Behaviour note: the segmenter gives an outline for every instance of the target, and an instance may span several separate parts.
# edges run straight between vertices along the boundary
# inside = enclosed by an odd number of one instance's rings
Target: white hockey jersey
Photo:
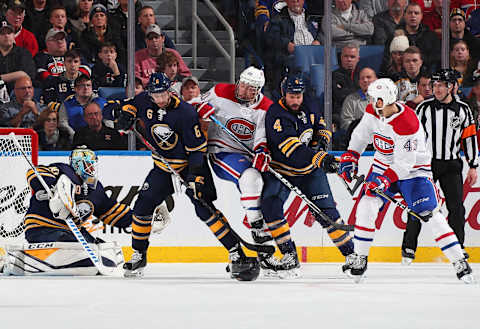
[[[365,113],[357,127],[353,131],[348,149],[361,154],[369,143],[373,143],[375,150],[372,167],[372,171],[386,176],[392,181],[408,179],[416,177],[432,177],[431,168],[431,155],[427,148],[426,139],[426,135],[414,111],[406,105],[397,102],[396,104],[401,110],[388,118],[380,117],[376,112],[371,104],[367,105]]]
[[[210,103],[215,109],[214,116],[229,129],[247,146],[252,150],[262,146],[266,147],[265,118],[266,112],[272,103],[272,101],[261,94],[258,101],[251,105],[247,106],[240,104],[235,97],[235,85],[220,83],[201,96],[201,101]],[[208,131],[208,153],[214,153],[225,152],[247,154],[238,143],[234,140],[216,124],[212,122],[209,126]]]

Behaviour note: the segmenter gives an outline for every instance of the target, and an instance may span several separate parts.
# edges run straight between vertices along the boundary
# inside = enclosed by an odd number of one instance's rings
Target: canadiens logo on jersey
[[[171,150],[177,145],[178,141],[178,136],[168,125],[164,124],[156,124],[151,127],[151,134],[153,138],[159,147],[163,150]]]
[[[63,61],[63,57],[55,57],[51,63],[50,61],[47,65],[47,69],[52,75],[57,76],[64,72],[65,70],[64,64]]]
[[[388,137],[375,133],[373,136],[373,144],[375,149],[380,153],[385,155],[389,155],[393,154],[394,146],[394,140],[389,137]]]
[[[249,140],[252,139],[255,131],[256,125],[253,123],[245,119],[241,118],[233,118],[229,120],[228,120],[226,124],[226,126],[229,130],[233,131],[238,138],[243,141]]]

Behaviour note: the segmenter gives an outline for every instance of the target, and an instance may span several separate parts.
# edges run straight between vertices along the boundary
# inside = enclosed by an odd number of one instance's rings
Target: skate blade
[[[351,275],[353,279],[354,282],[358,284],[363,282],[364,278],[364,275]]]
[[[300,269],[299,268],[295,268],[290,270],[280,271],[277,272],[279,278],[285,280],[289,280],[296,279],[302,277],[302,273]]]
[[[144,275],[144,269],[142,268],[143,269],[138,269],[131,271],[133,270],[125,270],[124,273],[124,277],[129,278],[142,278]]]
[[[402,257],[401,265],[402,264],[404,266],[408,266],[412,264],[413,260],[413,259],[406,257]]]
[[[261,273],[263,278],[278,278],[278,272],[275,271],[270,269],[261,269]]]
[[[462,281],[466,284],[476,284],[476,280],[474,276],[472,275],[474,274],[467,274],[460,278],[461,282]]]
[[[343,270],[342,268],[342,272],[349,278],[353,279],[354,277],[351,273],[350,269]]]

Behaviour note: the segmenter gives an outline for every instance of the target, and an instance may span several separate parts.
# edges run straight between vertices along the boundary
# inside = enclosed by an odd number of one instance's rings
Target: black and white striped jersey
[[[427,145],[431,152],[434,159],[441,160],[451,160],[460,158],[460,152],[463,148],[469,166],[473,168],[478,166],[478,147],[477,143],[475,122],[471,110],[467,104],[461,101],[453,99],[451,103],[445,104],[441,103],[434,98],[423,101],[417,106],[416,111],[418,117],[427,135]]]

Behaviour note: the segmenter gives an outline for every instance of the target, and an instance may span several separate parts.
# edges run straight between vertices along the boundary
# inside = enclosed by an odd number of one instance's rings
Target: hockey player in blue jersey
[[[129,129],[136,118],[141,119],[145,126],[145,138],[155,149],[157,153],[169,162],[170,166],[180,174],[191,187],[187,190],[187,194],[195,207],[196,214],[210,229],[223,246],[228,250],[231,263],[232,278],[240,280],[255,280],[259,273],[259,266],[256,258],[245,256],[236,237],[225,222],[223,215],[217,210],[214,214],[198,200],[202,198],[212,209],[216,209],[212,203],[216,198],[216,193],[212,177],[206,161],[207,142],[200,128],[197,112],[193,106],[181,100],[175,95],[169,92],[170,80],[162,73],[153,73],[147,86],[147,91],[123,102],[116,120],[118,129]],[[141,276],[146,265],[146,257],[151,226],[153,210],[169,195],[174,192],[171,177],[172,173],[159,159],[157,155],[153,154],[154,168],[150,170],[134,206],[134,211],[132,227],[132,246],[134,253],[131,260],[125,264],[125,276]]]
[[[292,184],[296,186],[311,200],[334,222],[343,223],[339,213],[336,208],[325,172],[336,172],[338,165],[334,157],[325,151],[330,142],[331,132],[326,129],[323,118],[316,105],[304,98],[305,86],[301,75],[292,75],[282,82],[282,91],[283,97],[269,108],[266,115],[265,124],[268,148],[272,155],[271,167],[286,177]],[[270,174],[267,173],[262,198],[262,209],[265,220],[271,232],[286,222],[283,213],[283,206],[291,191]],[[352,239],[348,232],[339,230],[320,217],[316,217],[317,221],[326,229],[332,241],[346,258],[348,264],[351,253],[353,255],[353,244]],[[299,263],[294,244],[290,243],[279,247],[284,256],[281,260],[281,266],[285,268],[299,268]],[[277,242],[281,235],[276,238]]]
[[[32,192],[29,207],[24,217],[25,237],[30,246],[38,246],[42,244],[44,253],[40,254],[23,249],[9,251],[11,263],[7,263],[6,268],[10,274],[33,274],[94,275],[97,271],[90,260],[84,253],[65,221],[66,217],[73,217],[61,199],[72,199],[72,205],[78,215],[72,219],[79,226],[94,215],[105,224],[118,227],[130,227],[132,220],[132,212],[127,205],[119,203],[108,197],[102,185],[97,179],[97,157],[95,153],[83,146],[72,151],[70,157],[70,164],[62,163],[55,163],[37,166],[37,171],[47,185],[52,187],[53,197],[49,199],[48,195],[35,172],[31,168],[27,173],[27,180]],[[115,266],[124,261],[119,246],[108,255],[101,254],[103,260],[107,259],[107,266]],[[79,229],[87,242],[105,245],[103,241],[93,237],[83,226]],[[121,259],[115,259],[119,251]],[[20,251],[21,257],[16,256]],[[49,259],[46,255],[53,255]]]

